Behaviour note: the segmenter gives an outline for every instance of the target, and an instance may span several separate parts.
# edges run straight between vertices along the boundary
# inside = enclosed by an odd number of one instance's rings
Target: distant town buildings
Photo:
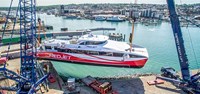
[[[95,19],[94,16],[100,15],[123,15],[127,20],[132,19],[139,19],[143,18],[148,19],[169,20],[169,16],[167,6],[166,4],[158,5],[160,4],[135,4],[129,3],[131,4],[74,4],[64,5],[50,6],[38,7],[38,12],[44,13],[45,12],[49,15],[65,16],[70,18],[78,18]],[[184,4],[185,5],[177,5],[177,12],[182,16],[187,17],[192,19],[193,18],[196,16],[200,15],[200,4],[192,4],[188,5]]]
[[[160,19],[160,20],[164,19],[168,19],[168,10],[166,5],[162,5],[146,4],[83,4],[75,5],[77,4],[72,4],[70,5],[61,5],[59,10],[60,10],[59,14],[62,15],[72,14],[85,16],[86,17],[91,17],[94,15],[123,15],[128,18],[135,18],[137,19],[142,17],[143,18],[147,18]],[[179,13],[186,14],[188,14],[185,12],[194,13],[194,15],[199,14],[200,14],[200,4],[196,4],[194,5],[186,5],[188,6],[181,5],[177,6],[179,10]],[[186,10],[187,8],[187,12]]]

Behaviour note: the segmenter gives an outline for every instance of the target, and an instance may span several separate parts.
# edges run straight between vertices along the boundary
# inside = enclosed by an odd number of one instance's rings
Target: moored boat
[[[63,17],[65,19],[77,19],[77,16],[74,14],[69,14]]]
[[[144,66],[148,59],[148,53],[146,48],[133,44],[131,48],[128,43],[124,42],[120,42],[111,40],[110,41],[108,37],[103,35],[99,35],[87,34],[88,35],[81,36],[79,39],[75,40],[74,39],[70,40],[62,40],[54,39],[43,42],[43,44],[38,48],[37,57],[42,59],[46,59],[64,61],[76,63],[86,64],[105,65],[111,66],[130,67],[139,67],[139,68]]]
[[[106,17],[105,16],[97,15],[96,17],[95,15],[95,20],[98,21],[105,21],[106,19]]]
[[[105,20],[112,22],[121,22],[126,20],[123,18],[124,17],[114,15],[109,17]]]

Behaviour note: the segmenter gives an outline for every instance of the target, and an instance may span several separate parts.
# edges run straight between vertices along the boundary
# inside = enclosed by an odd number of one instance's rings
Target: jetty
[[[77,36],[75,35],[81,35],[81,34],[95,31],[113,31],[117,29],[113,28],[99,28],[85,29],[76,30],[72,31],[68,31],[68,28],[61,28],[61,31],[46,32],[44,33],[40,32],[40,34],[45,34],[53,36],[60,35],[58,36],[62,36],[71,35],[69,36],[73,35]],[[18,35],[20,34],[19,30],[18,32],[19,28],[16,30],[14,30],[13,34]],[[7,31],[4,33],[9,34],[10,34],[10,32],[6,32],[8,31],[12,31],[11,27],[9,30],[5,30]],[[46,27],[52,29],[54,28],[51,26]],[[1,32],[4,32],[2,31],[4,30],[0,29]],[[37,35],[39,34],[38,32]]]
[[[13,29],[14,23],[11,23],[10,25],[9,23],[5,29],[5,33],[10,34],[11,31],[12,33]],[[21,24],[17,23],[16,22],[14,30],[14,34],[19,34],[20,26],[20,25]],[[43,27],[47,30],[53,30],[53,26],[49,25],[47,25]],[[4,25],[5,24],[0,24],[0,32],[3,32],[4,31],[4,27],[3,29]],[[36,28],[39,28],[39,26],[36,26]]]
[[[60,28],[64,31],[56,31],[52,32],[40,33],[41,37],[42,36],[46,34],[47,38],[49,35],[50,37],[61,36],[70,36],[70,37],[75,36],[79,36],[95,31],[105,31],[103,30],[108,31],[113,31],[117,29],[113,28],[97,28],[87,29],[83,30],[85,29],[73,31],[68,31],[68,28]],[[37,35],[39,34],[38,32]]]
[[[81,36],[92,32],[99,31],[113,31],[116,29],[114,28],[93,28],[91,29],[86,29],[71,31],[58,31],[48,32],[44,32],[36,33],[36,35],[37,37],[40,33],[40,37],[43,38],[47,37],[48,38],[56,38],[58,36],[66,36],[70,37],[77,36]],[[0,35],[0,45],[7,45],[11,40],[11,44],[15,44],[20,42],[19,32],[16,31],[14,32],[15,36],[13,36],[13,37],[10,41],[10,37],[4,38],[2,39]],[[5,33],[10,34],[10,31],[9,33],[7,32]]]
[[[94,31],[105,30],[113,30],[113,31],[117,29],[113,28],[93,28],[88,30]]]

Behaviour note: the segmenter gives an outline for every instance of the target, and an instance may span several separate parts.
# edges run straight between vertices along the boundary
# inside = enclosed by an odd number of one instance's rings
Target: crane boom
[[[185,49],[184,44],[184,42],[180,26],[180,22],[177,14],[176,13],[175,7],[174,0],[167,0],[167,1],[169,12],[171,24],[173,31],[173,33],[175,41],[180,66],[182,75],[182,78],[181,78],[177,75],[176,74],[175,70],[172,68],[163,68],[161,69],[162,75],[165,77],[157,76],[156,79],[161,79],[172,83],[176,86],[180,88],[184,91],[191,94],[200,94],[200,81],[199,83],[200,77],[200,72],[191,76],[190,73],[189,67],[188,60]]]
[[[178,16],[176,13],[175,7],[174,0],[167,0],[170,17],[171,24],[173,31],[175,41],[177,53],[178,53],[178,56],[181,69],[183,80],[188,81],[190,80],[190,74],[188,61],[187,56],[185,51],[184,42],[182,35],[181,28],[180,29],[180,24]]]

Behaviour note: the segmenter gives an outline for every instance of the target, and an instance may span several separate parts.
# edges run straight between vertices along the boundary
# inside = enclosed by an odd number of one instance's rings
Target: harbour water
[[[127,68],[111,67],[103,66],[85,65],[69,63],[63,62],[53,61],[53,64],[56,69],[61,76],[84,77],[88,75],[94,76],[97,77],[104,77],[123,76],[137,74],[156,73],[160,73],[160,68],[163,67],[172,67],[176,69],[176,70],[180,70],[179,65],[176,49],[173,36],[172,29],[170,23],[166,22],[163,22],[156,25],[153,25],[135,24],[134,43],[142,46],[147,48],[148,50],[149,55],[149,59],[145,66],[142,68],[136,69],[138,68]],[[60,31],[60,28],[67,27],[69,31],[70,30],[88,29],[92,28],[107,27],[112,28],[116,28],[116,31],[101,31],[95,32],[93,33],[98,34],[119,33],[126,34],[126,40],[128,43],[128,38],[131,31],[132,26],[128,21],[124,22],[113,22],[99,21],[89,20],[83,19],[85,20],[67,19],[62,19],[62,17],[56,17],[52,15],[51,15],[42,14],[38,16],[41,17],[44,21],[46,25],[52,25],[54,28],[53,32]],[[196,27],[182,27],[182,30],[185,43],[186,50],[188,57],[191,70],[192,69],[196,69],[200,68],[200,43],[198,43],[200,40],[200,29]]]

